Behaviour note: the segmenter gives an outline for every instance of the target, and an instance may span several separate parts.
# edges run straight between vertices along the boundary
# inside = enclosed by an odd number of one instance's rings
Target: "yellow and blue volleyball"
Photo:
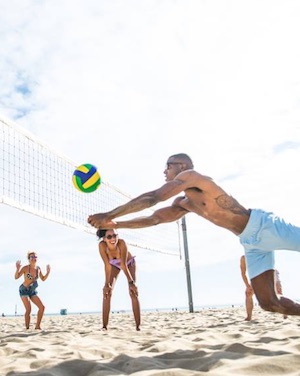
[[[89,193],[93,192],[98,189],[101,183],[101,177],[97,170],[97,169],[94,165],[86,163],[81,165],[76,168],[73,174],[72,180],[74,185],[78,190],[82,192]]]

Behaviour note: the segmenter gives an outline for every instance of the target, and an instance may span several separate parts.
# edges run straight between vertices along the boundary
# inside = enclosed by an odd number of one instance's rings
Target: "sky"
[[[0,0],[0,115],[16,123],[58,152],[80,164],[89,162],[97,166],[103,179],[133,197],[161,186],[164,182],[163,170],[168,156],[182,151],[190,155],[197,171],[211,177],[244,206],[272,211],[295,224],[300,224],[299,203],[300,180],[297,163],[300,152],[300,52],[298,47],[300,31],[300,3],[296,1],[261,0],[255,1],[233,0],[229,1],[167,0],[156,1],[60,0],[45,1],[41,0],[8,1]],[[2,204],[1,209],[0,270],[0,312],[11,314],[24,312],[18,293],[19,280],[14,280],[15,262],[20,259],[25,264],[27,249],[35,249],[39,256],[39,264],[44,271],[49,263],[52,269],[49,279],[39,284],[39,294],[49,312],[58,313],[62,307],[71,312],[100,311],[104,271],[98,252],[97,239],[89,234],[48,221]],[[244,303],[244,288],[239,269],[239,258],[244,253],[237,238],[226,230],[217,227],[194,214],[188,214],[186,219],[194,306]],[[136,249],[137,275],[142,309],[187,307],[189,303],[184,255],[180,258]],[[276,254],[276,265],[280,272],[285,295],[300,300],[299,254],[279,250]],[[112,310],[131,309],[125,277],[121,275],[116,286],[112,303]]]

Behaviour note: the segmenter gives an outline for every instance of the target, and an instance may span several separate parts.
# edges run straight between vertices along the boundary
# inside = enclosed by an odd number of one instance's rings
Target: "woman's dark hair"
[[[102,238],[105,236],[107,230],[105,229],[98,229],[96,233],[96,234],[100,240]]]

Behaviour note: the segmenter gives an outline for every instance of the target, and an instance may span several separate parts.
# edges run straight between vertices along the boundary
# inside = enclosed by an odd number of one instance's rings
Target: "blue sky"
[[[184,151],[191,156],[198,171],[211,177],[245,206],[273,211],[296,224],[300,224],[298,205],[300,185],[297,163],[300,151],[300,52],[298,47],[300,4],[296,1],[186,1],[72,1],[67,0],[8,2],[1,0],[0,24],[0,114],[14,121],[60,153],[80,164],[88,161],[98,166],[103,179],[133,196],[158,187],[164,183],[163,169],[169,155]],[[3,234],[0,241],[1,310],[13,314],[15,303],[23,310],[17,289],[22,280],[13,280],[15,260],[21,259],[24,264],[27,250],[35,248],[39,255],[41,268],[51,263],[52,273],[45,283],[40,283],[39,291],[48,312],[58,312],[64,305],[71,311],[100,310],[103,270],[97,249],[97,240],[92,236],[1,205],[1,222]],[[242,250],[236,237],[190,213],[187,221],[194,304],[199,305],[243,302],[244,289],[239,271],[239,260]],[[138,276],[142,308],[186,306],[188,302],[183,259],[137,250]],[[285,293],[294,298],[300,298],[298,265],[300,255],[281,251],[276,255]],[[130,309],[125,279],[120,276],[113,300],[113,309]]]

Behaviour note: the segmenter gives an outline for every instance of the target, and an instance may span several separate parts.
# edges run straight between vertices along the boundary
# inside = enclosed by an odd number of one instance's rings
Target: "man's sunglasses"
[[[170,169],[171,165],[173,165],[184,164],[180,162],[167,162],[165,168],[166,170]]]

